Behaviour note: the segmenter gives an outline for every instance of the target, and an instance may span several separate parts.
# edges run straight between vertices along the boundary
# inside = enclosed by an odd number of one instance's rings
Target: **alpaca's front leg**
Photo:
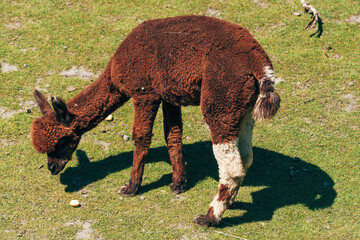
[[[164,128],[165,139],[167,143],[169,155],[172,166],[172,182],[170,185],[171,190],[175,193],[183,193],[186,189],[186,175],[182,152],[182,128],[181,109],[179,106],[175,106],[165,102],[163,102]]]
[[[140,186],[142,181],[143,171],[144,171],[145,159],[148,152],[148,147],[136,147],[136,148],[133,154],[133,165],[132,167],[131,178],[128,184],[125,185],[120,188],[119,193],[126,196],[134,196],[137,192]]]
[[[132,137],[134,141],[135,146],[135,150],[133,154],[133,163],[131,175],[131,178],[128,184],[120,188],[119,193],[120,193],[126,196],[134,196],[137,192],[141,184],[144,169],[145,161],[151,141],[152,133],[152,129],[154,121],[160,102],[159,98],[155,95],[142,95],[140,96],[133,96],[134,110],[134,120]]]

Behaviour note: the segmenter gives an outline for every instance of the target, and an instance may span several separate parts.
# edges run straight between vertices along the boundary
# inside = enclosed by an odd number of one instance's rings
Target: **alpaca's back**
[[[112,82],[121,89],[126,89],[130,95],[154,91],[164,99],[175,104],[184,105],[199,105],[201,86],[203,81],[218,81],[226,87],[231,87],[233,81],[241,81],[239,77],[253,74],[259,78],[263,77],[263,67],[272,65],[263,49],[247,30],[239,26],[222,20],[201,16],[184,16],[171,18],[146,21],[132,31],[119,47],[113,58],[112,69]],[[216,76],[211,75],[216,72]]]

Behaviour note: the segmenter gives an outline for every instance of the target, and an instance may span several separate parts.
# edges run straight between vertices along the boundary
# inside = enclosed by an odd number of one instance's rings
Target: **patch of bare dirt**
[[[351,24],[353,24],[360,23],[360,14],[358,15],[354,15],[344,20],[347,22]]]
[[[274,24],[276,23],[271,23],[270,26],[272,28],[285,29],[287,25],[285,24],[287,23],[279,22],[281,23],[278,23]]]
[[[349,127],[354,130],[360,129],[359,128],[359,127],[355,125],[350,125]]]
[[[111,144],[103,141],[97,140],[95,140],[94,143],[95,143],[102,146],[105,151],[109,150],[109,148]]]
[[[19,113],[19,110],[9,110],[4,108],[0,108],[0,114],[3,119],[5,119],[9,118],[18,113]]]
[[[68,70],[64,70],[60,72],[60,75],[66,77],[75,77],[86,80],[91,80],[98,77],[99,76],[91,72],[86,70],[84,67],[80,66],[81,67],[72,66],[72,68]]]
[[[30,101],[21,102],[20,105],[19,103],[20,109],[16,110],[12,110],[5,108],[0,108],[0,114],[3,119],[6,119],[11,117],[16,114],[23,112],[31,111],[30,110],[30,109],[38,106],[36,102],[37,101],[32,100]]]
[[[64,224],[64,226],[72,226],[72,225],[77,227],[80,228],[74,237],[74,239],[79,240],[90,240],[88,239],[94,240],[98,240],[103,239],[99,233],[94,229],[91,226],[92,221],[87,221],[81,222],[83,221],[75,220],[77,221],[72,221]]]
[[[36,78],[35,89],[41,92],[47,92],[49,91],[45,88],[41,87],[40,86],[44,79],[39,77],[40,78]],[[45,84],[45,87],[49,87],[50,86],[49,84]]]
[[[176,201],[183,201],[186,197],[182,195],[177,195],[172,199],[170,200],[171,202]]]
[[[303,121],[310,125],[314,122],[309,118],[306,117],[302,119]]]
[[[270,5],[268,4],[270,3],[260,1],[258,0],[254,0],[252,1],[260,7],[260,8],[264,8]]]
[[[348,112],[351,112],[356,110],[357,109],[359,105],[358,106],[358,101],[356,97],[353,93],[347,93],[340,96],[343,96],[341,97],[345,99],[347,103],[346,102],[346,106],[345,110]]]
[[[0,139],[0,145],[5,147],[10,146],[16,143],[14,142],[16,141],[12,140],[4,139]]]
[[[38,107],[38,105],[36,101],[35,100],[31,100],[29,101],[21,102],[19,105],[22,109],[27,110],[29,108]]]
[[[192,227],[192,225],[187,223],[176,223],[178,224],[173,223],[175,224],[170,224],[169,228],[174,229],[191,229]]]
[[[206,16],[213,17],[221,19],[221,17],[222,11],[220,10],[210,8],[208,9],[207,10],[205,14]]]
[[[181,236],[180,240],[189,240],[198,239],[196,240],[203,239],[213,239],[208,237],[210,236],[206,235],[208,234],[202,233],[189,232],[185,233],[185,234]]]
[[[34,47],[33,48],[25,49],[21,49],[18,51],[23,52],[25,52],[23,53],[30,51],[35,51],[38,49]]]
[[[8,63],[2,62],[1,65],[1,71],[2,73],[6,73],[16,71],[18,71],[18,69],[16,65],[12,65]]]
[[[17,22],[14,22],[6,24],[5,23],[5,27],[9,29],[20,29],[22,25],[21,23]]]

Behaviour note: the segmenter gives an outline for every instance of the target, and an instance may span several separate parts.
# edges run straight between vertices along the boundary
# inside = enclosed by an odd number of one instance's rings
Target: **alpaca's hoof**
[[[137,186],[132,186],[131,188],[129,184],[127,184],[123,186],[118,190],[118,193],[128,197],[130,197],[134,196],[137,192],[139,187]]]
[[[178,194],[182,193],[186,191],[186,184],[184,183],[180,183],[174,184],[176,183],[172,183],[171,182],[170,187],[173,193]]]
[[[197,217],[193,219],[195,223],[196,223],[202,226],[207,227],[217,226],[220,223],[217,220],[212,218],[207,215],[198,215]]]

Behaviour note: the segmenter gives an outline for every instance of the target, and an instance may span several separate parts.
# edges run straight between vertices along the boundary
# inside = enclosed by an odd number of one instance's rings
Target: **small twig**
[[[226,236],[232,237],[237,239],[246,240],[247,240],[247,239],[236,236],[229,234],[225,233],[215,230],[214,230],[216,233],[225,235]]]
[[[309,4],[310,3],[305,2],[305,0],[300,0],[305,10],[305,12],[309,12],[308,13],[313,15],[313,17],[312,19],[305,28],[307,31],[310,27],[314,27],[316,23],[318,23],[320,20],[319,14],[316,9]]]

